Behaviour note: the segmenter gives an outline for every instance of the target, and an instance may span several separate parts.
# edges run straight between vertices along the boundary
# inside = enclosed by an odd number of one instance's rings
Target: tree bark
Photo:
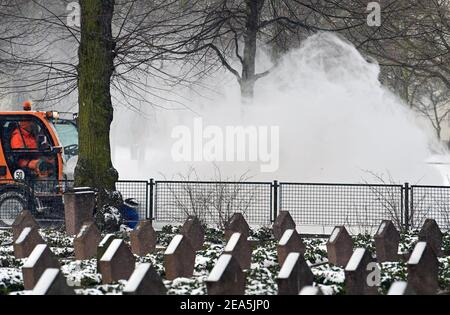
[[[257,38],[259,28],[260,16],[263,5],[265,0],[246,0],[247,12],[246,30],[244,36],[244,51],[241,80],[240,84],[241,90],[241,96],[244,101],[247,101],[253,99],[256,79],[256,60]]]
[[[85,186],[97,188],[101,196],[105,196],[107,192],[115,190],[115,184],[118,178],[118,174],[112,164],[111,158],[110,135],[110,128],[113,118],[113,110],[110,89],[111,76],[114,70],[114,52],[115,46],[112,35],[112,19],[114,11],[115,0],[81,0],[81,39],[78,53],[79,57],[78,74],[79,110],[79,157],[75,172],[75,186]]]

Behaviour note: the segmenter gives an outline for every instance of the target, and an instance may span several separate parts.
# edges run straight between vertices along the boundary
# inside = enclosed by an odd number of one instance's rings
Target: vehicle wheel
[[[0,218],[4,223],[8,225],[12,225],[17,215],[23,210],[28,208],[28,198],[22,193],[18,191],[9,191],[5,192],[0,192]]]

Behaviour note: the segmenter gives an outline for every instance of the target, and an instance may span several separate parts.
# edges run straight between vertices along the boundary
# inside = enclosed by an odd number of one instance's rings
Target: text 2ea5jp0
[[[226,310],[245,310],[249,311],[268,310],[270,309],[270,302],[267,300],[258,300],[232,299],[228,300],[228,299],[224,301],[223,309]]]

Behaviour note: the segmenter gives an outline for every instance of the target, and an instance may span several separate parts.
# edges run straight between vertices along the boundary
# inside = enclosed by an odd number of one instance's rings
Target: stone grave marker
[[[312,295],[310,296],[319,295],[324,295],[323,292],[320,287],[316,286],[306,286],[302,288],[299,294],[300,295]]]
[[[277,277],[278,291],[278,295],[298,295],[301,289],[306,286],[311,286],[313,283],[313,275],[311,270],[306,261],[301,253],[295,252],[291,252],[286,258],[283,264]]]
[[[248,238],[250,234],[250,228],[247,222],[244,217],[241,213],[234,213],[227,223],[225,227],[225,240],[228,241],[232,234],[237,232],[241,234],[244,238]]]
[[[206,281],[207,291],[208,295],[245,295],[245,276],[236,258],[229,254],[222,254],[211,271]]]
[[[66,279],[60,270],[56,268],[47,268],[41,276],[32,291],[30,295],[75,295],[75,291],[68,285]]]
[[[273,234],[276,240],[280,240],[286,230],[291,229],[295,230],[296,229],[296,225],[293,219],[288,211],[280,211],[274,223],[272,228],[273,232]]]
[[[379,273],[379,269],[372,256],[365,248],[357,248],[352,255],[345,268],[345,290],[347,295],[377,295],[379,283],[376,283],[375,273]]]
[[[443,256],[442,243],[443,235],[437,223],[434,219],[426,219],[419,233],[419,241],[427,242],[431,248],[435,251],[436,256],[439,257]]]
[[[97,272],[99,272],[100,268],[100,260],[113,240],[117,238],[116,237],[114,234],[106,234],[100,242],[97,248]]]
[[[13,245],[15,259],[27,258],[38,244],[45,244],[45,242],[40,235],[37,228],[32,227],[25,227],[19,235],[15,241]]]
[[[37,229],[41,228],[40,227],[36,220],[34,218],[30,211],[26,210],[22,210],[17,216],[14,221],[11,227],[12,229],[13,239],[13,243],[18,238],[22,231],[25,227],[29,227]]]
[[[75,258],[78,260],[83,260],[90,259],[96,257],[98,245],[101,239],[101,235],[99,230],[94,222],[88,222],[81,227],[80,231],[74,239],[73,245],[74,247]]]
[[[429,244],[425,242],[418,242],[415,247],[407,263],[408,272],[407,277],[407,282],[417,295],[436,295],[439,288],[438,278],[439,264],[435,252]]]
[[[27,259],[22,267],[22,271],[25,290],[32,290],[35,286],[42,275],[46,269],[51,268],[55,268],[59,269],[60,265],[57,259],[46,244],[37,244],[34,249]]]
[[[233,255],[232,256],[236,259],[240,266],[242,270],[250,269],[251,263],[251,259],[252,251],[249,243],[247,239],[242,234],[238,233],[233,233],[229,239],[224,249],[224,253]]]
[[[93,213],[95,206],[95,192],[89,188],[85,187],[79,187],[64,193],[64,203],[65,221],[66,231],[68,235],[77,235],[81,228],[84,223],[90,221],[94,221],[93,217]]]
[[[398,253],[398,249],[400,240],[400,235],[398,231],[392,221],[388,220],[383,220],[378,229],[374,237],[376,250],[376,256],[378,262],[393,262],[397,261],[399,257]]]
[[[135,268],[135,259],[128,246],[122,239],[114,239],[109,246],[103,255],[100,260],[100,272],[102,276],[102,283],[107,284],[115,282],[122,279],[128,279],[133,272]]]
[[[135,228],[135,229],[130,232],[131,250],[135,255],[140,256],[144,256],[155,251],[157,239],[157,236],[152,224],[151,220],[141,220]]]
[[[327,254],[329,263],[337,266],[344,267],[348,262],[353,253],[353,242],[351,237],[344,226],[336,226],[333,231],[326,245],[327,247]]]
[[[181,234],[185,236],[191,243],[191,244],[195,251],[202,249],[204,241],[205,231],[199,219],[195,216],[189,216],[182,227],[181,232]]]
[[[290,252],[298,252],[304,255],[306,251],[306,247],[302,240],[300,236],[295,229],[287,229],[283,234],[277,245],[277,251],[278,261],[279,265],[283,265],[284,261]]]
[[[404,281],[397,281],[393,282],[387,294],[388,295],[415,295],[415,293],[413,289]]]
[[[135,269],[126,284],[123,290],[123,295],[165,295],[167,291],[162,279],[150,263],[140,263]]]
[[[190,241],[182,235],[179,234],[174,236],[166,250],[164,254],[164,264],[166,276],[166,280],[173,280],[179,277],[185,277],[187,278],[192,277],[194,269],[195,261],[195,251],[192,246]]]

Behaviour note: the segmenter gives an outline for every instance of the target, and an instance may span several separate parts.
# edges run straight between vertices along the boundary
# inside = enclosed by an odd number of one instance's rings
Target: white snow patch
[[[219,258],[216,263],[208,277],[207,280],[208,281],[214,282],[219,281],[222,276],[222,275],[229,263],[232,257],[230,254],[224,254],[219,257]]]
[[[241,236],[241,233],[236,233],[238,232],[234,233],[233,233],[225,247],[225,252],[230,252],[234,250]]]
[[[123,290],[123,292],[133,292],[137,289],[143,278],[152,265],[148,263],[142,263],[137,266],[132,274]]]
[[[329,243],[333,243],[336,239],[340,231],[340,228],[338,227],[336,227],[333,231],[330,237],[329,242]]]
[[[89,224],[84,224],[81,228],[77,236],[77,238],[81,238],[84,234],[88,228],[89,226]]]
[[[166,250],[164,254],[166,255],[170,255],[173,254],[179,245],[182,239],[183,239],[183,235],[179,234],[178,234],[174,236]]]
[[[407,286],[407,282],[403,281],[395,281],[391,286],[387,294],[388,295],[403,295],[406,290]]]
[[[31,293],[31,295],[45,295],[53,281],[55,280],[57,276],[60,271],[56,268],[47,268],[41,276]]]
[[[356,271],[364,255],[365,251],[365,249],[363,248],[357,248],[352,255],[346,267],[345,266],[345,271]]]
[[[114,237],[114,234],[109,234],[105,235],[105,236],[99,244],[99,246],[104,246],[111,237]]]
[[[35,264],[47,247],[47,245],[45,244],[38,244],[33,250],[29,257],[27,259],[23,266],[25,268],[30,268],[34,267]]]
[[[377,235],[381,235],[383,233],[386,226],[386,222],[383,221],[380,226],[377,232]]]
[[[116,239],[112,241],[110,245],[105,252],[101,259],[101,261],[111,261],[113,257],[119,248],[123,241],[122,239]]]
[[[320,289],[318,287],[310,286],[306,286],[302,288],[299,294],[300,295],[318,295]]]
[[[22,231],[21,233],[17,239],[15,243],[17,244],[21,244],[24,241],[31,231],[31,227],[25,227]]]
[[[292,252],[287,256],[287,257],[278,275],[278,278],[281,279],[287,279],[290,275],[292,271],[300,256],[300,253]]]
[[[413,265],[418,264],[421,258],[426,247],[426,242],[418,242],[415,247],[412,253],[408,262],[408,264]]]
[[[283,234],[283,235],[280,240],[279,243],[280,246],[285,246],[289,240],[292,236],[294,232],[294,229],[287,229]]]

